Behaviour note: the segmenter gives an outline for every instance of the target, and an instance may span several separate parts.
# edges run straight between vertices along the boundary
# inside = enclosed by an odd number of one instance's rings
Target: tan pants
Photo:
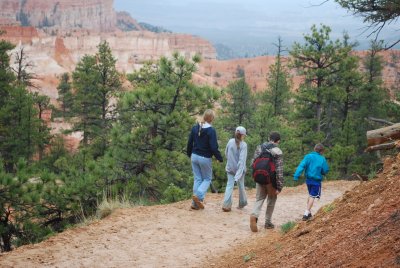
[[[272,216],[277,198],[276,191],[277,190],[273,188],[271,184],[263,185],[256,183],[256,201],[253,210],[252,215],[258,218],[263,205],[265,199],[267,198],[267,206],[265,220],[266,223],[271,221]]]

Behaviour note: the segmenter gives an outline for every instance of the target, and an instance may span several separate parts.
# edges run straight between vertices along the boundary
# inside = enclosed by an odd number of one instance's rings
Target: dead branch
[[[396,147],[397,142],[391,142],[389,143],[381,144],[368,147],[365,150],[365,152],[370,152],[380,150],[388,150],[392,149]]]
[[[394,125],[394,123],[384,119],[377,118],[371,117],[369,117],[365,119],[367,119],[367,120],[376,122],[381,123],[388,125]]]

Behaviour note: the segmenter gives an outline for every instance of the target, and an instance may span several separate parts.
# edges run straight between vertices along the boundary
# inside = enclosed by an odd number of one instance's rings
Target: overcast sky
[[[332,31],[331,37],[335,39],[341,37],[344,31],[348,32],[352,40],[357,40],[360,44],[359,49],[368,48],[368,35],[371,31],[364,32],[367,25],[362,22],[362,18],[357,18],[347,12],[332,0],[322,5],[318,6],[323,0],[279,0],[273,1],[265,0],[141,0],[115,0],[115,9],[119,11],[127,11],[140,22],[144,22],[163,27],[174,32],[189,33],[203,37],[215,44],[220,43],[231,47],[240,46],[266,46],[270,54],[275,52],[271,43],[275,42],[280,35],[286,45],[290,47],[293,41],[303,42],[303,34],[310,34],[310,27],[314,24],[318,25],[322,23],[331,27]],[[389,26],[381,33],[381,37],[387,40],[392,40],[400,35],[396,28],[398,24]]]

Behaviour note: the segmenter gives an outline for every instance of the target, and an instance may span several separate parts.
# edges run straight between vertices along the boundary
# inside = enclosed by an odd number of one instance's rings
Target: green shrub
[[[323,207],[323,211],[326,213],[328,213],[332,211],[333,209],[334,211],[335,205],[333,204],[327,204],[327,205]]]
[[[164,198],[161,201],[163,204],[176,202],[187,199],[189,196],[189,195],[186,190],[178,187],[171,183],[166,189],[163,193]]]
[[[292,221],[290,221],[286,223],[281,226],[281,232],[284,234],[288,232],[293,229],[296,225],[296,223]]]
[[[244,256],[243,257],[244,262],[248,262],[249,261],[256,256],[255,253],[250,253]]]

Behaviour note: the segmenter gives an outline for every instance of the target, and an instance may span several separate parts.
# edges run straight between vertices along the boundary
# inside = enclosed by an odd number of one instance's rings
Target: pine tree
[[[120,76],[116,69],[116,61],[112,55],[111,50],[107,42],[103,42],[98,47],[98,53],[94,56],[85,55],[78,64],[73,74],[73,86],[76,92],[74,98],[74,115],[78,117],[79,121],[77,124],[74,124],[74,131],[83,131],[83,136],[82,145],[87,148],[90,143],[91,154],[96,158],[104,155],[108,142],[108,137],[112,122],[115,116],[113,114],[115,107],[110,107],[110,100],[120,88],[121,84],[120,80]]]
[[[273,107],[273,112],[274,116],[283,115],[287,112],[288,107],[289,103],[288,102],[290,98],[290,92],[291,84],[290,75],[286,67],[283,62],[282,54],[284,50],[283,48],[282,39],[278,37],[278,44],[275,44],[278,50],[275,59],[275,63],[270,67],[268,75],[268,86],[265,101],[271,103]]]
[[[108,135],[111,128],[111,123],[115,117],[114,113],[115,107],[109,104],[111,97],[115,97],[115,94],[119,91],[121,86],[120,75],[116,69],[116,59],[113,57],[111,49],[107,42],[102,42],[98,47],[98,52],[96,55],[97,61],[96,70],[99,74],[99,90],[101,109],[101,129],[102,131],[99,136],[100,139],[99,144],[99,150],[98,155],[103,155],[106,149],[108,142]]]
[[[340,63],[348,54],[352,47],[339,40],[332,41],[329,36],[331,29],[323,24],[319,30],[315,25],[311,27],[312,34],[303,36],[306,42],[303,46],[296,42],[290,52],[293,62],[293,66],[298,70],[299,74],[304,76],[304,82],[300,85],[299,93],[296,98],[296,104],[300,126],[305,137],[303,139],[305,143],[314,143],[318,141],[322,141],[330,137],[327,135],[329,130],[330,117],[332,112],[332,99],[334,87],[329,83],[332,76],[339,72]]]
[[[119,122],[113,130],[111,155],[116,161],[117,170],[120,170],[114,180],[125,184],[135,196],[144,196],[159,200],[172,184],[182,189],[189,189],[191,176],[190,165],[185,152],[187,137],[193,121],[193,116],[202,112],[206,107],[211,107],[218,96],[217,92],[210,88],[196,86],[191,82],[192,74],[196,69],[196,65],[199,61],[199,57],[194,57],[190,62],[175,52],[171,59],[161,58],[158,62],[153,64],[149,63],[141,70],[130,75],[129,79],[135,87],[134,91],[125,93],[119,104]]]
[[[95,139],[101,128],[101,99],[99,93],[98,83],[99,79],[99,73],[95,71],[96,59],[94,56],[85,55],[77,65],[75,70],[72,75],[73,77],[73,86],[76,91],[74,99],[74,107],[73,114],[78,117],[79,122],[75,123],[73,129],[75,131],[83,131],[83,138],[82,143],[84,147],[87,147],[91,141]]]
[[[27,91],[26,87],[31,81],[25,80],[18,81],[13,74],[9,65],[7,52],[13,46],[4,41],[0,41],[0,52],[1,64],[0,72],[1,94],[0,121],[0,156],[3,160],[7,172],[12,172],[17,161],[21,158],[30,160],[39,147],[46,143],[48,138],[48,134],[42,126],[42,122],[38,116],[38,111],[35,105],[33,95]],[[20,64],[24,65],[24,61],[20,61]]]
[[[364,120],[358,120],[357,113],[360,91],[364,84],[362,73],[359,70],[359,57],[349,54],[340,62],[339,72],[332,77],[331,83],[334,88],[332,98],[332,111],[330,121],[330,127],[328,132],[330,137],[331,149],[328,155],[332,158],[331,165],[333,173],[337,172],[338,176],[348,175],[350,171],[352,163],[356,157],[358,138],[364,136],[364,133],[359,133],[355,131],[360,123],[362,124]]]
[[[42,186],[40,183],[34,183],[29,181],[26,171],[26,161],[20,160],[16,169],[17,171],[15,175],[5,172],[3,168],[3,163],[0,162],[0,183],[1,187],[0,202],[0,236],[1,240],[0,247],[1,251],[10,251],[12,248],[12,241],[13,237],[22,236],[21,229],[23,225],[22,224],[32,218],[35,214],[35,207],[38,203]]]
[[[70,77],[68,73],[63,73],[60,79],[60,82],[57,88],[59,97],[57,100],[61,103],[62,117],[66,118],[69,114],[72,108],[73,102],[73,94],[72,96]]]
[[[254,100],[252,96],[250,88],[243,77],[230,83],[227,87],[225,91],[225,95],[221,102],[223,113],[224,113],[218,121],[217,125],[223,127],[226,132],[232,133],[237,126],[245,126],[250,125],[252,116],[254,112]]]

